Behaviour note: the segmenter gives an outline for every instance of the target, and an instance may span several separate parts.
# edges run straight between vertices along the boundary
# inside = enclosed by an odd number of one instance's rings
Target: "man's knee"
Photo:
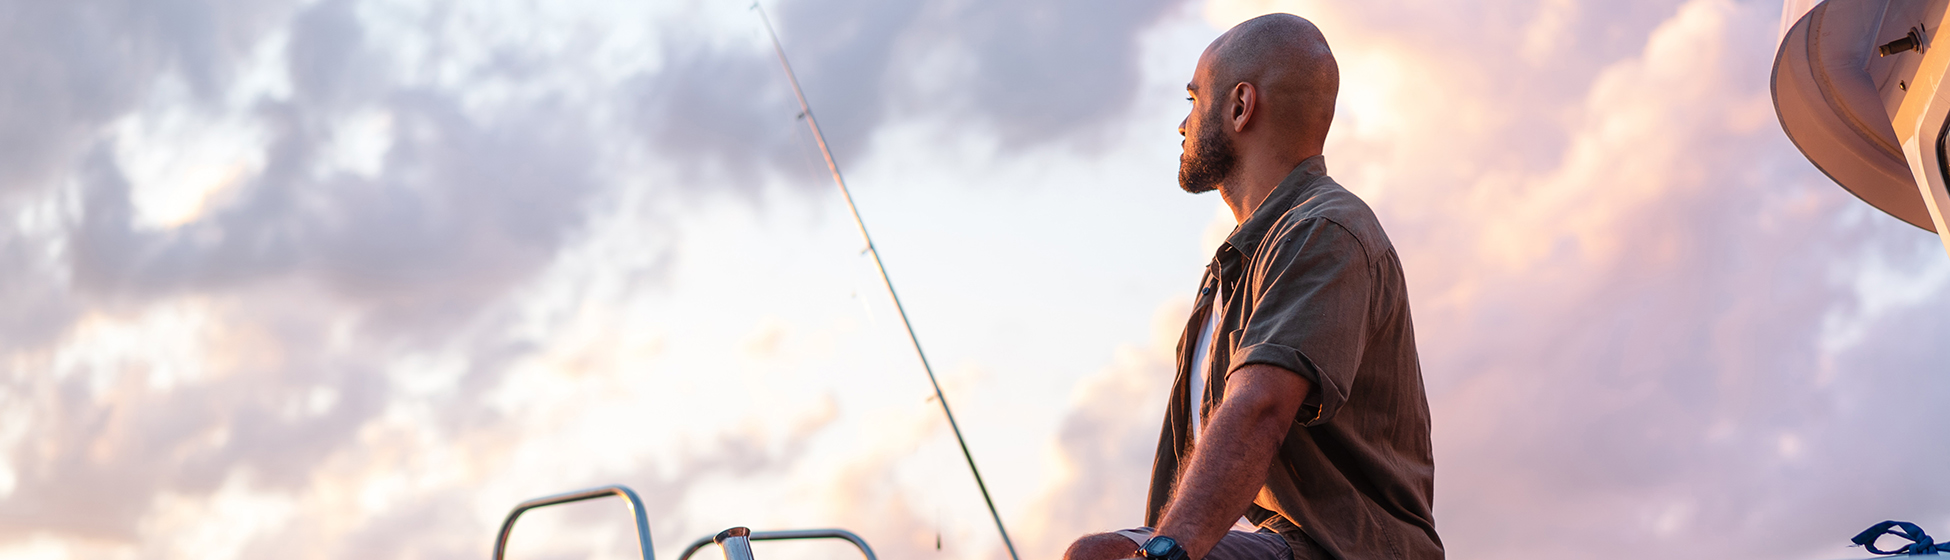
[[[1130,539],[1115,533],[1099,533],[1080,538],[1072,544],[1064,554],[1064,560],[1119,560],[1135,557],[1138,547]]]

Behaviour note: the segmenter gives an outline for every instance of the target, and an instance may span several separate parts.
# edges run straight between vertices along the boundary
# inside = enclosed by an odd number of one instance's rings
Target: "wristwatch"
[[[1157,535],[1150,538],[1139,547],[1139,553],[1142,557],[1154,560],[1189,560],[1189,555],[1177,541],[1167,536]]]

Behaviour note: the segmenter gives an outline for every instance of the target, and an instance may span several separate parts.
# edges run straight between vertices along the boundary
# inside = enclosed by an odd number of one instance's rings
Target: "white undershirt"
[[[1213,344],[1214,332],[1218,330],[1221,312],[1224,308],[1224,295],[1222,291],[1215,288],[1216,292],[1212,306],[1208,314],[1208,319],[1200,331],[1192,358],[1190,381],[1191,429],[1195,441],[1201,436],[1203,420],[1202,402],[1211,366],[1211,351]]]
[[[1219,329],[1220,313],[1224,308],[1224,295],[1222,289],[1215,294],[1213,305],[1208,315],[1208,319],[1202,328],[1193,355],[1190,396],[1192,409],[1191,426],[1194,442],[1202,436],[1202,409],[1201,405],[1208,375],[1211,368],[1211,352],[1213,345],[1213,333]],[[1258,528],[1249,520],[1242,516],[1230,529],[1236,531],[1253,532]],[[1124,535],[1128,538],[1138,540],[1130,535]],[[1256,496],[1255,503],[1260,503],[1260,499]]]

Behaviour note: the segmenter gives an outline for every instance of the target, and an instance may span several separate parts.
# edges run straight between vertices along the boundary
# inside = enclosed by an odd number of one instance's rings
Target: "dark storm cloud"
[[[1049,145],[1087,146],[1139,97],[1139,37],[1181,4],[1176,0],[1049,2],[1018,0],[930,4],[892,0],[796,0],[772,7],[780,38],[842,169],[863,156],[875,131],[895,120],[913,118],[943,121],[960,133],[994,136],[1008,152]],[[701,45],[671,47],[664,69],[640,79],[639,126],[655,150],[690,163],[690,173],[731,177],[745,186],[768,175],[798,174],[811,140],[795,136],[798,110],[772,51]]]

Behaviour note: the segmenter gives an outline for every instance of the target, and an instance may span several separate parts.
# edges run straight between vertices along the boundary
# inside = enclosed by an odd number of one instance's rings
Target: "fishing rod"
[[[1020,560],[947,401],[881,258],[805,97],[776,32],[761,5],[755,1],[751,8],[758,13],[775,47],[775,51],[802,112],[800,116],[807,122],[834,182],[842,195],[877,270],[893,302],[910,341],[934,391],[935,400],[939,403],[1012,560]]]

